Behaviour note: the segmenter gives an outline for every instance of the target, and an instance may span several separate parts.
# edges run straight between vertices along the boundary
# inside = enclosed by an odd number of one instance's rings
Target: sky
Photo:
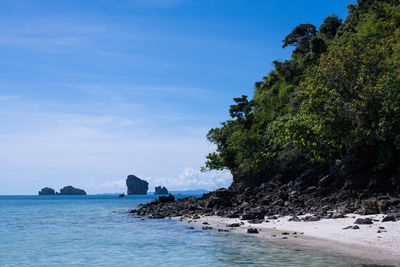
[[[301,1],[229,0],[0,0],[0,162],[0,194],[35,194],[43,187],[48,186],[58,190],[68,184],[84,189],[90,194],[126,191],[126,175],[133,174],[150,182],[150,192],[158,185],[166,186],[170,190],[214,189],[229,186],[233,178],[228,171],[199,172],[207,154],[216,148],[206,140],[207,131],[229,118],[228,110],[234,98],[243,94],[252,96],[255,82],[260,80],[273,68],[272,61],[289,59],[291,49],[282,49],[282,40],[299,23],[312,23],[318,27],[326,16],[335,13],[342,18],[346,17],[348,0],[327,1],[307,0]]]

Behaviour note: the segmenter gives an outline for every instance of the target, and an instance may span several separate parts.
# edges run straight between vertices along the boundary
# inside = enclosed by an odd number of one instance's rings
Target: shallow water
[[[335,255],[277,244],[255,238],[253,236],[211,231],[187,230],[183,224],[169,220],[156,220],[136,218],[126,211],[134,208],[140,203],[151,201],[155,196],[128,196],[122,199],[115,196],[0,196],[0,266],[168,266],[361,266],[354,260]]]

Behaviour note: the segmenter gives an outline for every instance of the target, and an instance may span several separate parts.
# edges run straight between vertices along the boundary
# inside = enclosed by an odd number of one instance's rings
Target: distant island
[[[146,181],[141,179],[134,175],[128,175],[126,180],[127,190],[127,194],[130,195],[145,195],[147,194],[148,188],[149,183]]]
[[[56,192],[54,189],[47,187],[46,187],[42,189],[38,192],[38,195],[87,195],[85,191],[81,189],[75,188],[72,186],[66,186],[62,188],[61,187],[60,192]]]
[[[42,189],[38,192],[38,195],[55,195],[56,193],[54,189],[47,187],[46,187]]]
[[[155,190],[154,194],[157,195],[168,195],[168,191],[166,187],[157,186],[156,188],[155,186]]]

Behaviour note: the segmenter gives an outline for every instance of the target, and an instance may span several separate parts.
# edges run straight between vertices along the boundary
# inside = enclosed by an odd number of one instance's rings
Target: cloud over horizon
[[[229,171],[215,171],[201,172],[200,170],[196,170],[190,167],[186,167],[176,178],[171,178],[154,177],[142,175],[135,175],[149,182],[149,192],[153,192],[155,187],[160,185],[166,187],[170,191],[200,190],[213,190],[225,187],[229,187],[232,181],[232,176]],[[126,192],[126,179],[121,179],[119,180],[108,180],[101,184],[92,184],[86,185],[89,190],[98,190],[111,193],[118,192]]]
[[[122,189],[125,185],[125,177],[129,174],[134,174],[144,178],[150,182],[150,188],[161,184],[169,187],[170,190],[210,189],[230,185],[230,173],[214,171],[203,173],[197,170],[204,162],[205,155],[214,148],[204,139],[208,128],[189,124],[185,126],[185,121],[192,119],[164,112],[161,119],[139,105],[132,104],[128,108],[122,101],[115,105],[101,103],[75,104],[67,110],[54,109],[52,105],[44,101],[37,102],[14,95],[0,95],[0,125],[2,129],[0,133],[0,145],[2,149],[0,156],[0,194],[33,194],[42,187],[49,186],[57,189],[67,185],[82,187],[90,193],[109,192],[113,189]],[[97,110],[96,115],[82,110],[81,104]],[[185,168],[182,172],[182,166],[198,166]],[[170,125],[178,125],[171,129]]]

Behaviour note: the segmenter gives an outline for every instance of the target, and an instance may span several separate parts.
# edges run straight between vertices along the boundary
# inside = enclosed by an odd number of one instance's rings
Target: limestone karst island
[[[86,195],[86,193],[85,191],[81,189],[75,188],[72,186],[66,186],[62,188],[61,187],[60,192],[56,192],[54,189],[47,187],[46,187],[42,189],[37,193],[40,195]]]

